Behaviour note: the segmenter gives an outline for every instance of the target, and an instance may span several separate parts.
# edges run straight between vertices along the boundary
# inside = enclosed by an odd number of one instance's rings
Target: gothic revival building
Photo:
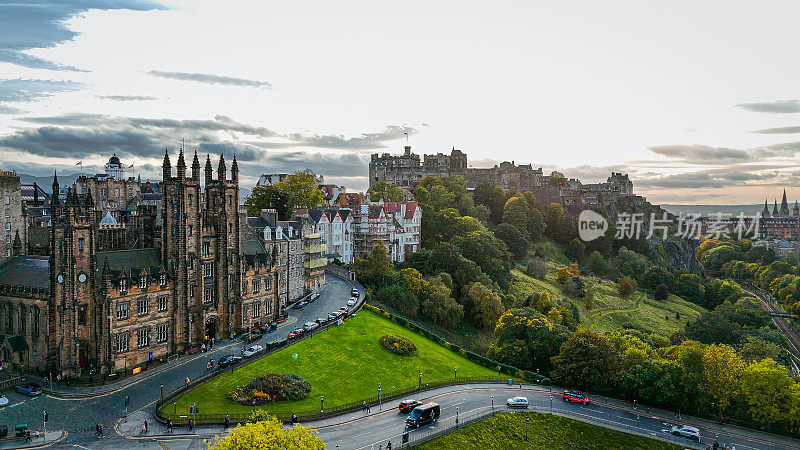
[[[235,155],[229,170],[222,155],[215,170],[208,156],[203,172],[195,152],[189,174],[182,148],[173,169],[168,152],[164,155],[160,205],[143,204],[125,220],[117,220],[105,205],[98,205],[92,189],[81,193],[69,187],[63,197],[55,175],[50,203],[51,217],[49,256],[17,255],[0,264],[0,359],[21,369],[70,377],[127,371],[169,354],[185,352],[202,344],[206,339],[240,333],[253,325],[274,321],[296,294],[278,301],[279,271],[299,282],[302,296],[304,273],[279,269],[281,247],[268,242],[247,223],[246,215],[239,211],[238,167]]]

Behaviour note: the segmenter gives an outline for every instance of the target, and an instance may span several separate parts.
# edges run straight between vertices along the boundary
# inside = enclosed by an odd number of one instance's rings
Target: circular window
[[[86,274],[84,273],[80,273],[78,277],[79,282],[83,283],[86,282],[87,278]]]

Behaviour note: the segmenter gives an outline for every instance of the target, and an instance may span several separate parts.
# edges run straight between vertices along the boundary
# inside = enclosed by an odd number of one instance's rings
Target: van
[[[416,407],[406,419],[406,423],[409,428],[416,428],[436,421],[440,416],[440,406],[436,403],[429,403]]]

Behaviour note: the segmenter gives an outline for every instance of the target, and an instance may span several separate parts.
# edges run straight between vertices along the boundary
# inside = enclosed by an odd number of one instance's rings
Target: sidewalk
[[[153,368],[142,372],[138,375],[130,376],[122,380],[112,383],[100,386],[84,386],[80,387],[66,386],[55,383],[52,388],[43,388],[44,392],[57,398],[87,398],[104,395],[116,392],[131,385],[154,376],[198,358],[202,358],[205,354],[200,352],[191,355],[185,354],[170,360]],[[246,345],[241,341],[237,339],[232,341],[228,339],[215,340],[214,350],[236,347]],[[279,324],[277,328],[279,329],[290,326],[297,322],[297,317],[289,317],[287,320]]]
[[[56,430],[52,431],[48,431],[45,439],[42,432],[40,430],[40,437],[36,440],[32,432],[32,441],[29,443],[25,443],[25,438],[9,437],[0,439],[0,449],[4,450],[9,449],[34,448],[47,446],[59,442],[65,438],[69,434],[65,431]]]

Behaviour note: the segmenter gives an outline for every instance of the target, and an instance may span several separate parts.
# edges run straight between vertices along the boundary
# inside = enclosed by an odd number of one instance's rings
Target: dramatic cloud
[[[143,101],[156,100],[156,97],[148,96],[124,95],[105,95],[103,96],[97,96],[97,98],[116,101]]]
[[[782,127],[770,128],[753,131],[753,133],[764,134],[793,134],[800,133],[800,126],[789,126],[787,127]]]
[[[79,89],[82,85],[78,83],[67,81],[60,81],[29,79],[4,79],[0,81],[0,103],[5,102],[25,102],[37,100],[55,93]]]
[[[712,162],[717,164],[721,163],[742,162],[750,160],[753,156],[746,150],[721,147],[712,147],[694,144],[696,145],[675,145],[655,146],[649,147],[650,151],[658,155],[681,160],[688,163],[705,163]]]
[[[175,72],[171,72],[152,70],[146,73],[152,76],[175,80],[186,81],[192,81],[201,83],[212,84],[264,88],[269,89],[273,86],[269,82],[208,74]]]
[[[749,103],[745,103],[734,105],[748,111],[766,113],[796,113],[800,112],[800,100],[792,99],[794,100],[782,100],[771,102]]]
[[[0,29],[0,61],[36,69],[65,70],[75,71],[79,69],[39,58],[26,53],[27,50],[38,48],[48,48],[73,39],[78,34],[67,28],[65,21],[89,9],[118,10],[125,9],[142,11],[162,8],[153,2],[136,0],[120,0],[113,2],[105,0],[84,0],[70,1],[48,0],[27,0],[23,2],[7,2],[0,4],[0,15],[2,22]]]
[[[688,189],[711,188],[720,188],[738,186],[744,186],[753,182],[757,184],[762,181],[768,181],[767,186],[777,178],[774,172],[765,173],[743,172],[736,170],[729,170],[719,170],[695,172],[675,174],[663,176],[659,175],[655,175],[647,178],[640,178],[635,181],[637,187],[650,188],[681,188]]]

